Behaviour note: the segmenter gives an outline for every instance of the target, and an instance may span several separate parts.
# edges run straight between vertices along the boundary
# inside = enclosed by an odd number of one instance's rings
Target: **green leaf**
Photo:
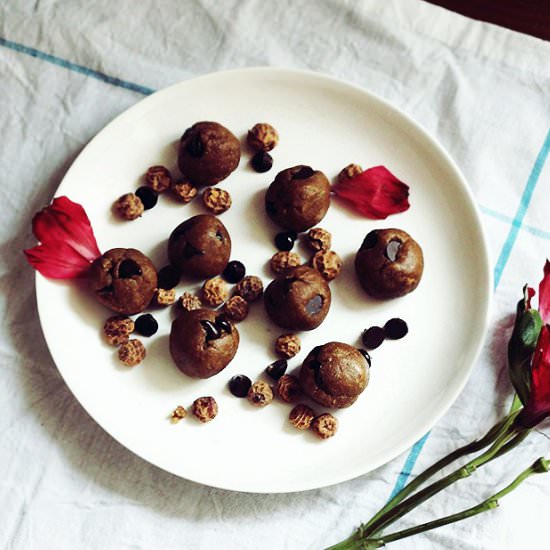
[[[522,403],[525,405],[528,401],[530,390],[531,364],[531,360],[542,326],[542,320],[537,310],[533,309],[525,310],[526,301],[524,297],[518,304],[516,318],[514,328],[508,346],[508,366],[510,379]]]

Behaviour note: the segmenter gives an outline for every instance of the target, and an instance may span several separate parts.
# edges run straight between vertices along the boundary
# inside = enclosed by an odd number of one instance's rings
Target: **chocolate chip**
[[[189,243],[186,243],[186,244],[182,252],[182,255],[184,259],[189,259],[193,257],[194,256],[199,256],[204,255],[204,252],[198,249]]]
[[[408,328],[407,323],[403,320],[399,318],[391,318],[384,326],[384,331],[387,338],[396,340],[404,337],[408,332]]]
[[[385,338],[385,334],[384,330],[380,327],[376,326],[371,327],[362,332],[362,341],[365,346],[368,350],[372,350],[377,348],[381,345]]]
[[[208,320],[202,320],[200,322],[206,334],[206,341],[217,339],[221,337],[221,333],[214,323]]]
[[[288,367],[288,363],[286,359],[280,359],[270,364],[265,370],[266,374],[274,380],[280,379],[285,373]]]
[[[323,297],[320,295],[316,295],[308,301],[305,308],[307,313],[310,315],[314,315],[318,314],[321,310],[323,306]]]
[[[195,158],[200,158],[204,153],[204,147],[201,138],[200,133],[196,131],[190,138],[187,143],[187,150],[190,155]]]
[[[292,179],[306,179],[311,177],[315,173],[313,169],[311,167],[307,166],[303,166],[297,171],[292,174]]]
[[[240,281],[244,278],[246,271],[244,264],[239,261],[233,260],[228,263],[222,274],[223,278],[228,282],[232,284],[238,283]]]
[[[135,331],[141,335],[147,337],[152,335],[156,333],[158,329],[158,323],[151,314],[145,314],[138,317],[135,321]]]
[[[224,331],[227,333],[231,333],[231,326],[229,322],[223,317],[218,317],[216,320],[215,324],[219,331]]]
[[[277,234],[274,240],[274,242],[278,250],[283,251],[290,251],[294,246],[295,241],[297,236],[295,232],[282,232]]]
[[[169,290],[177,286],[180,280],[181,274],[180,270],[176,266],[169,265],[160,269],[158,273],[158,287],[162,289]]]
[[[263,173],[268,171],[272,168],[273,162],[273,157],[268,153],[263,151],[259,151],[251,158],[251,164],[253,168],[256,172]]]
[[[361,250],[367,249],[371,249],[375,247],[378,241],[378,232],[377,230],[373,230],[367,234],[361,246]]]
[[[220,231],[216,231],[216,238],[221,242],[223,242],[224,238],[222,233]]]
[[[158,198],[158,193],[150,187],[146,186],[142,186],[137,189],[135,193],[138,198],[142,201],[145,210],[148,210],[152,208],[157,204]]]
[[[235,375],[230,379],[228,384],[230,392],[235,396],[241,398],[246,397],[250,388],[252,384],[251,380],[245,375]]]
[[[142,273],[142,271],[138,264],[134,261],[129,259],[125,259],[119,264],[118,273],[119,278],[125,279],[130,278],[134,276],[140,276]]]
[[[370,368],[371,364],[371,357],[367,350],[366,350],[362,348],[358,348],[358,351],[363,355],[367,362]]]
[[[391,261],[395,261],[396,259],[402,243],[400,241],[396,240],[391,240],[387,245],[384,253],[387,259]]]

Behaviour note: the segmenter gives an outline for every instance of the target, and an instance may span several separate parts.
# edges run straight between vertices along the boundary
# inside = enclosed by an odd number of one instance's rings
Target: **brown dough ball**
[[[367,234],[355,258],[355,268],[359,281],[366,292],[375,298],[386,299],[399,297],[409,293],[417,287],[422,276],[424,264],[422,249],[414,239],[406,232],[398,229],[388,229],[374,230]]]
[[[233,358],[237,350],[239,342],[239,334],[236,328],[224,315],[212,310],[202,308],[197,310],[185,311],[172,323],[170,335],[170,352],[179,370],[191,377],[202,378],[208,378],[218,373],[226,367]]]
[[[240,160],[240,142],[227,128],[215,122],[198,122],[186,130],[180,141],[178,156],[178,165],[183,174],[196,186],[211,186],[224,179],[237,168]]]
[[[89,271],[89,285],[96,298],[105,306],[114,311],[128,315],[138,313],[144,310],[149,304],[154,295],[157,284],[157,272],[151,261],[139,251],[134,249],[115,248],[108,251],[94,261]]]
[[[344,343],[336,342],[330,342],[322,346],[318,346],[311,351],[303,362],[300,372],[300,382],[303,390],[310,398],[324,406],[334,408],[344,408],[352,405],[367,386],[369,378],[368,364],[365,358],[356,348]]]
[[[300,266],[286,271],[270,283],[265,292],[264,299],[264,305],[269,316],[279,327],[295,330],[311,330],[320,325],[325,318],[329,310],[331,301],[331,293],[327,282],[316,270],[306,266]]]
[[[271,219],[281,227],[298,232],[304,231],[320,222],[325,215],[330,205],[330,185],[328,179],[322,172],[313,170],[310,166],[298,165],[280,172],[268,188],[265,199],[265,208]]]
[[[215,216],[208,214],[193,216],[177,226],[170,236],[168,243],[168,255],[171,263],[180,269],[183,274],[201,278],[211,277],[222,272],[228,263],[231,251],[231,239],[223,223]]]

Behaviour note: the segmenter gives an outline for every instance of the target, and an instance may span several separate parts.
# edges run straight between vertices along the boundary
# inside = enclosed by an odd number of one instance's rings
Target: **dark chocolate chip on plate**
[[[246,269],[243,263],[237,260],[233,260],[228,263],[222,274],[223,278],[228,282],[233,284],[237,283],[243,279],[246,273]]]
[[[385,338],[385,332],[383,328],[377,326],[373,326],[363,331],[362,336],[362,341],[365,346],[368,350],[372,350],[377,348],[381,345]]]
[[[384,326],[385,336],[390,339],[394,339],[394,340],[403,338],[408,332],[408,328],[407,323],[403,320],[399,318],[391,318]]]
[[[142,201],[145,210],[151,209],[157,204],[158,198],[158,193],[150,187],[146,186],[142,186],[137,189],[135,195]]]
[[[232,394],[237,397],[246,397],[250,388],[252,384],[250,378],[245,375],[234,375],[229,381],[229,389]]]
[[[177,286],[179,283],[181,275],[180,270],[176,267],[171,265],[167,265],[159,270],[158,275],[158,287],[162,289],[169,290]]]
[[[266,374],[273,379],[276,380],[280,379],[284,375],[286,371],[288,366],[288,362],[284,359],[280,359],[270,364],[266,369]]]
[[[283,232],[278,234],[277,234],[274,240],[276,246],[278,250],[283,251],[290,251],[294,246],[296,238],[296,232]]]
[[[151,314],[145,314],[138,317],[135,322],[135,331],[139,334],[143,336],[151,336],[157,332],[158,328],[158,323]]]
[[[256,172],[263,173],[268,171],[272,168],[273,162],[273,157],[268,153],[263,151],[259,151],[251,158],[251,164],[253,168]]]

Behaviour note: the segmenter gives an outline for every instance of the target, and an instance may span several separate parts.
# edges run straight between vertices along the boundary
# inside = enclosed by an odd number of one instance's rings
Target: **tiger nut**
[[[172,185],[172,192],[176,198],[185,204],[190,202],[197,196],[198,192],[197,188],[188,181],[184,179],[183,181],[177,182]]]
[[[295,427],[300,430],[305,430],[309,429],[315,417],[315,412],[308,406],[304,404],[298,404],[293,408],[289,414],[289,420],[291,424]]]
[[[274,127],[267,123],[256,123],[248,132],[247,137],[247,141],[251,148],[257,151],[264,151],[266,152],[272,150],[277,144],[279,140],[279,136]]]
[[[155,301],[158,305],[163,306],[168,306],[174,304],[176,300],[176,292],[174,288],[170,289],[164,289],[158,288],[155,294]]]
[[[339,255],[335,252],[331,250],[320,250],[312,257],[311,262],[312,267],[316,269],[322,275],[325,280],[330,281],[336,278],[340,273],[343,263]]]
[[[311,427],[313,431],[319,438],[323,439],[327,439],[333,436],[336,432],[338,428],[338,422],[336,418],[329,413],[325,413],[316,417],[312,422]]]
[[[227,299],[228,295],[227,285],[221,277],[217,276],[205,281],[201,290],[201,294],[203,303],[211,307],[216,307],[222,304]]]
[[[218,406],[216,400],[210,396],[202,397],[196,399],[193,403],[192,408],[192,412],[197,419],[202,423],[208,422],[214,419],[218,413]]]
[[[263,407],[268,405],[272,402],[273,398],[273,392],[270,386],[265,382],[260,380],[251,385],[249,390],[247,396],[248,401],[254,406],[259,407]]]
[[[287,269],[291,267],[296,267],[301,265],[300,257],[294,252],[290,251],[280,251],[273,255],[270,261],[270,266],[273,272],[277,274],[281,273]]]
[[[104,337],[109,344],[116,346],[126,343],[129,339],[129,335],[134,331],[134,324],[133,320],[125,316],[114,316],[107,319],[103,328]]]
[[[114,210],[119,217],[128,220],[134,220],[141,216],[144,211],[144,207],[143,203],[139,197],[133,193],[127,193],[118,198],[114,205]]]
[[[170,421],[175,424],[187,416],[187,412],[185,408],[181,405],[176,407],[170,416]]]
[[[363,172],[362,166],[353,163],[348,165],[340,171],[337,177],[337,183],[341,183],[350,179],[358,175]]]
[[[246,276],[236,285],[235,290],[235,294],[242,297],[248,302],[252,302],[258,300],[262,296],[263,292],[263,284],[260,278],[256,276]]]
[[[288,403],[296,402],[300,396],[302,392],[300,384],[298,380],[295,376],[291,375],[285,374],[278,380],[276,390],[277,388],[277,393],[280,399],[285,402]]]
[[[202,200],[206,209],[215,215],[220,214],[228,210],[232,204],[231,196],[226,190],[216,187],[207,187],[202,194]]]
[[[318,227],[316,228],[312,228],[307,234],[307,243],[312,249],[317,251],[322,250],[329,250],[331,246],[331,233],[324,229]]]
[[[152,189],[158,193],[162,193],[170,188],[172,180],[170,172],[166,167],[157,165],[149,167],[145,175],[145,181]]]
[[[121,362],[128,366],[134,366],[138,364],[145,358],[146,354],[146,350],[142,342],[137,339],[130,339],[129,341],[121,345],[118,351],[118,356]]]
[[[293,357],[298,354],[301,348],[301,343],[300,339],[297,335],[293,334],[284,334],[279,336],[276,340],[275,345],[275,351],[279,354],[288,359]]]
[[[239,322],[243,320],[247,317],[249,310],[248,302],[240,296],[236,295],[230,298],[225,302],[224,307],[224,312],[232,321]]]
[[[185,291],[180,298],[180,303],[183,309],[187,311],[190,311],[202,308],[202,303],[199,297],[195,296],[189,292]]]

